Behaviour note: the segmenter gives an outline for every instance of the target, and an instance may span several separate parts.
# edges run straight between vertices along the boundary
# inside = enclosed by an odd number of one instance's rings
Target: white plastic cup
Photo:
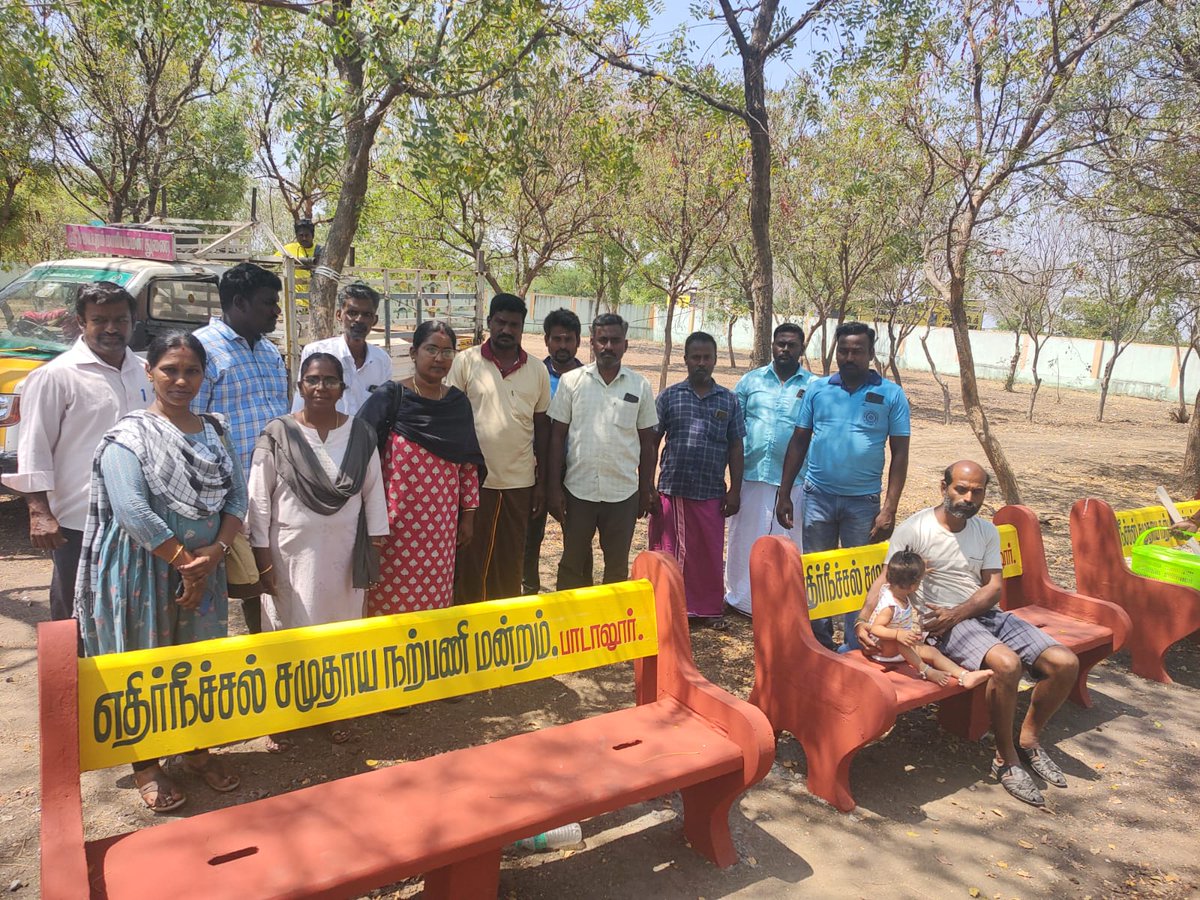
[[[546,851],[576,845],[582,842],[582,831],[580,823],[570,823],[570,824],[515,842],[515,846],[523,849],[539,851]]]

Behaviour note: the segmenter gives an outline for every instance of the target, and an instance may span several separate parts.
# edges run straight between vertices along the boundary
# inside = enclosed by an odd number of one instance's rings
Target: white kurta
[[[798,478],[792,492],[794,527],[787,531],[776,521],[774,510],[779,487],[763,482],[743,481],[740,511],[728,520],[728,536],[725,583],[726,589],[725,601],[729,606],[746,615],[752,615],[752,606],[749,565],[752,546],[760,537],[772,534],[789,537],[802,554],[802,523],[803,496],[803,480]]]
[[[363,615],[364,590],[354,588],[352,558],[360,507],[365,503],[368,535],[375,537],[387,535],[389,531],[385,492],[378,453],[373,451],[360,494],[349,499],[339,512],[325,517],[307,508],[291,488],[277,476],[272,455],[265,451],[254,451],[249,480],[250,501],[246,527],[252,547],[271,547],[277,593],[263,598],[263,628],[267,631],[355,619]],[[349,418],[345,424],[332,430],[323,444],[316,430],[300,425],[300,429],[331,479],[336,479],[348,445],[352,422]]]

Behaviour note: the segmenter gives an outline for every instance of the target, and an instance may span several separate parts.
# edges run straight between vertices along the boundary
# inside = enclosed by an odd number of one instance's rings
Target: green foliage
[[[418,239],[435,241],[472,259],[476,250],[484,250],[491,279],[507,288],[524,292],[546,267],[572,256],[598,229],[598,223],[609,211],[608,205],[633,169],[634,152],[626,111],[619,103],[620,91],[611,73],[592,73],[562,49],[549,45],[522,71],[489,93],[424,104],[421,115],[399,141],[391,142],[382,158],[391,178],[424,209]]]
[[[47,172],[48,143],[46,134],[38,122],[37,109],[43,95],[54,91],[50,48],[29,8],[20,4],[0,6],[0,250],[11,247],[21,240],[21,221],[29,214],[30,183]]]
[[[244,114],[222,113],[219,100],[235,76],[234,60],[245,46],[245,12],[241,4],[183,3],[154,0],[86,0],[49,9],[43,35],[53,44],[59,78],[55,95],[41,97],[40,112],[54,138],[54,162],[58,177],[93,214],[112,221],[141,218],[148,215],[153,198],[163,187],[211,191],[222,176],[245,171],[247,141],[234,135]],[[224,196],[198,201],[193,194],[187,201],[194,208],[227,207]]]
[[[181,156],[179,164],[166,183],[170,215],[183,218],[220,219],[237,219],[245,205],[249,171],[253,153],[251,137],[245,125],[248,113],[246,98],[238,94],[224,94],[190,110],[188,118],[180,130],[188,142],[188,153]]]
[[[792,313],[819,318],[872,317],[879,295],[879,285],[887,281],[891,268],[909,266],[921,254],[920,232],[928,199],[921,179],[922,163],[899,123],[894,87],[881,80],[860,74],[839,84],[834,94],[820,103],[811,89],[785,90],[777,100],[776,135],[778,213],[775,217],[779,261],[795,285],[801,307]]]

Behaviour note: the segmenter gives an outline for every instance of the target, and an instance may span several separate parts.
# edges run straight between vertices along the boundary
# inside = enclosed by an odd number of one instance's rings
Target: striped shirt
[[[289,409],[287,369],[279,350],[264,336],[253,345],[218,318],[211,318],[210,324],[193,332],[208,354],[204,381],[192,405],[193,412],[216,412],[225,416],[229,424],[229,437],[238,455],[243,474],[248,475],[255,442],[266,424],[272,419],[287,413]]]

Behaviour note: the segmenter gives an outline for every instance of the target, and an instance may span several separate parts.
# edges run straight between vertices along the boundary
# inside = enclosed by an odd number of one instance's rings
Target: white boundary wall
[[[1133,343],[1117,358],[1109,393],[1173,402],[1178,399],[1179,367],[1175,347]],[[1098,392],[1104,367],[1113,350],[1109,341],[1051,336],[1042,348],[1038,367],[1044,390],[1057,387]],[[977,377],[1004,380],[1014,351],[1014,332],[996,330],[970,331]],[[677,308],[671,334],[678,346],[695,329],[712,332],[723,350],[726,345],[726,327],[723,313],[711,314],[702,307]],[[665,308],[621,303],[618,312],[629,321],[631,339],[661,341],[665,324]],[[585,336],[595,305],[590,299],[530,295],[531,307],[525,331],[541,334],[541,320],[552,308],[571,307],[583,320]],[[949,328],[934,328],[927,343],[940,373],[955,376],[960,373],[952,334]],[[919,341],[920,328],[900,344],[897,363],[901,370],[930,371]],[[1022,340],[1016,378],[1017,383],[1032,384],[1032,342],[1026,335]],[[1192,404],[1200,387],[1200,361],[1193,355],[1186,368],[1185,399]],[[733,348],[746,351],[752,346],[753,336],[748,318],[734,323]],[[819,369],[820,336],[809,320],[800,322],[809,336],[807,351]],[[877,352],[887,357],[886,325],[877,336]],[[828,320],[830,340],[837,322]]]

